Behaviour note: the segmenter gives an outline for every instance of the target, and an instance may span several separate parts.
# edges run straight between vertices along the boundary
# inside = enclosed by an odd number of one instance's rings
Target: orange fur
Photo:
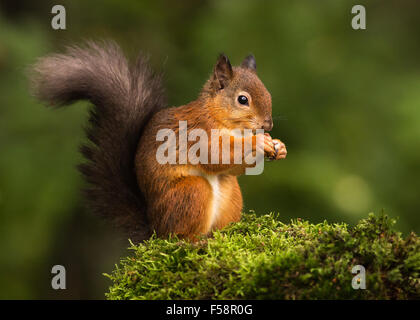
[[[230,62],[219,59],[212,77],[207,82],[197,100],[183,106],[164,109],[155,114],[148,123],[138,145],[136,160],[137,180],[141,190],[145,196],[149,221],[158,236],[166,236],[171,233],[187,238],[194,239],[200,235],[205,235],[213,229],[219,229],[240,219],[243,203],[237,176],[243,173],[247,165],[243,160],[241,164],[233,164],[233,151],[234,137],[228,134],[231,129],[250,129],[254,130],[267,127],[267,121],[272,127],[271,114],[271,96],[257,76],[254,70],[244,67],[236,67],[229,70]],[[230,164],[168,164],[162,165],[157,162],[155,155],[160,143],[156,141],[156,135],[159,129],[172,129],[178,134],[179,121],[188,121],[188,130],[200,128],[207,132],[209,139],[209,156],[211,152],[211,129],[222,129],[228,137],[230,146]],[[248,107],[235,106],[238,92],[245,91],[252,97]],[[266,135],[267,145],[264,150],[265,154],[272,156],[274,151],[270,137]],[[256,136],[242,138],[242,144],[252,140],[253,152],[256,152]],[[221,160],[222,140],[220,136],[219,141],[219,155]],[[218,74],[218,68],[222,70],[223,75]],[[186,147],[192,146],[190,141]]]
[[[199,236],[239,220],[242,208],[242,197],[237,179],[251,164],[246,164],[242,151],[242,164],[234,164],[234,144],[233,129],[272,130],[272,115],[271,96],[257,75],[255,59],[251,54],[237,67],[232,67],[226,56],[220,56],[209,79],[196,100],[180,107],[167,108],[161,77],[153,72],[143,56],[139,55],[135,64],[129,64],[119,46],[113,42],[98,43],[89,42],[82,46],[71,46],[62,54],[55,54],[41,58],[31,69],[31,84],[34,95],[49,105],[57,107],[70,104],[78,100],[88,100],[93,104],[86,132],[88,143],[82,146],[81,151],[86,161],[79,167],[88,184],[86,196],[92,210],[110,220],[117,226],[127,231],[129,237],[136,243],[149,238],[153,229],[159,237],[173,234],[194,240]],[[179,121],[188,121],[188,130],[199,128],[204,129],[209,138],[209,156],[211,152],[211,129],[220,129],[224,134],[218,141],[219,157],[222,161],[222,142],[226,137],[230,147],[230,164],[159,164],[156,157],[160,142],[156,142],[156,135],[160,129],[172,129],[177,136]],[[265,156],[276,160],[284,158],[287,152],[284,144],[265,134],[263,151],[256,144],[256,136],[241,138],[242,145],[252,142],[252,152],[263,152]],[[178,160],[181,150],[178,144],[175,150]],[[187,150],[194,142],[187,142]]]

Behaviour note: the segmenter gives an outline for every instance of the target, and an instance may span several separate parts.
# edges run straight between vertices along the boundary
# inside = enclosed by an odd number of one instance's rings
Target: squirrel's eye
[[[242,95],[238,96],[238,102],[243,105],[248,105],[248,98],[246,96]]]

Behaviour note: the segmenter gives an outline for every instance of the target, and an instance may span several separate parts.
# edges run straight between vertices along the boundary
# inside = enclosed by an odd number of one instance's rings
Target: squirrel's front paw
[[[276,152],[275,157],[273,157],[273,160],[277,160],[286,158],[287,152],[287,150],[285,144],[278,139],[273,139],[272,141],[274,145],[274,148]]]
[[[276,155],[276,151],[275,149],[274,142],[271,137],[268,133],[265,133],[264,136],[264,153],[265,157],[267,157],[271,159],[275,159]]]

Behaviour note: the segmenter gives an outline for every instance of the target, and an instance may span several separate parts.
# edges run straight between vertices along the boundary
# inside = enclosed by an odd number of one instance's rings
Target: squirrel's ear
[[[255,72],[256,70],[256,62],[255,57],[251,54],[244,59],[241,65],[241,66],[245,68],[250,69]]]
[[[213,77],[214,81],[216,82],[215,85],[218,89],[222,89],[226,87],[231,79],[233,75],[233,72],[231,64],[227,56],[221,53],[216,64],[214,68],[214,72]]]

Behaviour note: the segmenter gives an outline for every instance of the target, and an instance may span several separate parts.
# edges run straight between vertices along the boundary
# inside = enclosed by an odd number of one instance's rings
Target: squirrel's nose
[[[267,118],[269,119],[265,119],[264,122],[263,129],[266,131],[271,131],[273,127],[273,122],[271,118]]]

